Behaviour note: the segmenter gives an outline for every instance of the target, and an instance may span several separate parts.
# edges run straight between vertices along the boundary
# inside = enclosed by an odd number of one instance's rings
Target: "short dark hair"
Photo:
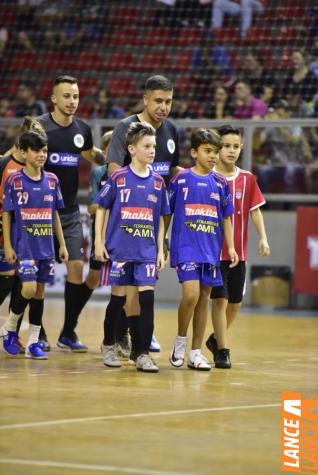
[[[211,129],[200,128],[194,130],[191,135],[191,148],[195,149],[195,150],[199,148],[200,145],[205,144],[210,144],[220,149],[222,148],[222,143],[221,139],[219,135],[216,131]]]
[[[54,87],[62,83],[77,84],[78,82],[77,78],[73,77],[74,76],[64,75],[60,75],[62,76],[57,76],[54,81],[53,85]]]
[[[46,136],[39,134],[35,132],[24,132],[19,138],[19,148],[24,151],[26,151],[29,149],[36,152],[40,150],[47,145],[48,141]]]
[[[220,126],[217,130],[218,134],[222,137],[222,136],[231,134],[235,135],[242,136],[240,129],[231,125],[232,124],[227,124]]]
[[[145,122],[132,122],[129,126],[126,136],[126,142],[127,146],[133,144],[133,145],[137,143],[141,138],[148,135],[151,136],[155,136],[156,134],[155,129],[149,124]]]
[[[148,78],[147,79],[145,83],[145,91],[149,91],[148,90],[152,91],[156,90],[171,91],[173,90],[173,85],[171,81],[167,78],[165,76],[159,75],[155,75]]]

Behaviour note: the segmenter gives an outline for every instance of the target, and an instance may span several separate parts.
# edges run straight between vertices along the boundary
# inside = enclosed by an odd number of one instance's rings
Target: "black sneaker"
[[[215,363],[218,352],[218,347],[216,337],[215,339],[214,334],[211,334],[207,340],[206,343],[207,348],[212,352],[214,360]]]
[[[229,349],[224,348],[219,350],[218,350],[217,354],[214,361],[215,361],[215,367],[218,368],[228,369],[231,368],[230,351]]]

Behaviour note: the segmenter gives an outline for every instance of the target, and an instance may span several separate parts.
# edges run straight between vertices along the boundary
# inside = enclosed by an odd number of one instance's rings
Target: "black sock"
[[[126,296],[121,297],[119,296],[112,295],[106,309],[104,323],[104,339],[103,343],[106,345],[114,345],[116,340],[116,328],[117,322],[124,306],[126,301]]]
[[[29,299],[25,299],[22,295],[21,292],[20,294],[15,296],[14,300],[13,300],[11,305],[11,309],[14,314],[19,315],[23,313],[25,309],[29,302]]]
[[[43,313],[44,303],[44,299],[36,299],[32,298],[29,303],[29,322],[34,325],[41,326]]]
[[[9,294],[11,291],[13,287],[15,278],[12,276],[0,275],[0,305],[2,304],[5,299]]]
[[[147,290],[139,292],[140,316],[140,347],[141,353],[148,354],[154,328],[154,290]]]
[[[76,317],[78,318],[82,310],[92,294],[94,289],[90,289],[84,281],[80,286],[79,285],[78,292],[79,292],[76,304],[76,308],[78,316]]]
[[[130,316],[127,318],[131,340],[131,348],[133,353],[138,356],[140,353],[140,326],[139,328],[140,320],[140,316],[138,315],[133,315],[135,316]]]
[[[9,308],[10,310],[12,307],[12,303],[18,298],[21,293],[22,286],[21,281],[18,276],[15,275],[14,277],[14,281],[11,293]],[[23,312],[17,323],[17,332],[18,334],[23,320],[24,312]]]
[[[124,309],[123,308],[118,318],[116,328],[116,341],[119,342],[121,341],[127,336],[128,332],[128,319],[127,317]]]
[[[65,302],[65,306],[64,325],[60,335],[72,338],[74,334],[74,330],[76,326],[78,317],[77,308],[77,302],[80,298],[80,292],[82,284],[76,284],[66,281],[65,286],[64,296]]]

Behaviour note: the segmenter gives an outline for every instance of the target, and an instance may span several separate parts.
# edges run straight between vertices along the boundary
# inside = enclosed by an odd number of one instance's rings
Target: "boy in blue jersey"
[[[61,260],[66,261],[68,257],[59,216],[57,210],[64,206],[58,179],[55,175],[42,170],[47,158],[47,138],[34,132],[26,132],[20,136],[19,145],[22,156],[26,163],[24,168],[10,176],[5,183],[3,203],[3,230],[5,257],[10,264],[15,264],[16,271],[21,281],[22,287],[12,298],[9,316],[4,325],[5,334],[3,340],[3,348],[6,353],[13,356],[19,353],[18,339],[16,331],[18,321],[31,299],[43,299],[45,283],[54,283],[54,255],[53,226],[60,246],[59,253]],[[42,308],[36,313],[30,314],[30,332],[25,354],[26,358],[41,359],[47,359],[47,354],[38,343],[42,317]]]
[[[137,286],[139,294],[140,316],[136,321],[135,328],[131,328],[132,348],[137,370],[148,372],[158,372],[158,368],[150,358],[149,351],[154,325],[154,288],[157,277],[157,271],[163,270],[165,261],[163,252],[164,228],[163,216],[170,214],[168,198],[163,178],[149,167],[154,161],[156,140],[154,127],[144,122],[135,122],[129,126],[127,134],[127,145],[132,158],[131,164],[114,171],[109,179],[98,195],[95,201],[99,206],[96,212],[95,236],[95,257],[100,260],[110,259],[108,270],[108,283],[112,286],[110,301],[106,309],[105,328],[105,338],[103,342],[104,364],[111,367],[121,366],[115,343],[115,332],[116,324],[126,300],[126,286]],[[110,210],[105,241],[102,231],[106,210]]]
[[[187,341],[187,332],[190,321],[193,315],[193,332],[192,347],[188,357],[188,367],[197,370],[210,370],[211,366],[201,352],[202,342],[206,325],[211,288],[217,285],[221,285],[222,279],[220,269],[220,254],[224,235],[232,262],[232,267],[239,263],[234,247],[230,217],[233,213],[232,198],[226,180],[216,174],[212,170],[217,161],[222,144],[220,137],[215,131],[206,129],[197,129],[191,135],[191,154],[196,164],[190,169],[185,170],[172,179],[169,190],[171,210],[174,216],[171,237],[171,266],[176,268],[179,280],[182,285],[182,296],[178,311],[178,333],[169,359],[171,364],[176,367],[180,367],[184,364]]]

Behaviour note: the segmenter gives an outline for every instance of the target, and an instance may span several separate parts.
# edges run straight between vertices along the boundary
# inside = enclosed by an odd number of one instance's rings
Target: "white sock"
[[[29,347],[31,344],[36,343],[37,343],[39,339],[39,335],[41,327],[36,325],[30,324],[29,326],[30,330],[29,337],[27,345]]]
[[[180,341],[185,342],[187,342],[188,338],[187,336],[181,336],[177,335],[176,338],[177,339]]]
[[[192,349],[194,350],[190,350],[189,354],[190,358],[191,359],[196,356],[196,355],[201,354],[201,349]]]
[[[18,321],[22,314],[16,315],[18,314],[14,314],[10,309],[9,316],[3,326],[5,330],[10,331],[16,331]]]

